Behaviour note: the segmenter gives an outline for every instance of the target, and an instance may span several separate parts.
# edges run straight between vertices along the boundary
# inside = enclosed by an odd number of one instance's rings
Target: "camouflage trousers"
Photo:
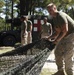
[[[70,34],[61,40],[56,47],[55,51],[54,54],[55,52],[55,57],[56,63],[58,70],[62,70],[64,66],[65,71],[67,75],[74,75],[74,59],[73,61],[74,57],[74,33],[72,33]]]
[[[28,45],[30,43],[32,43],[32,34],[29,30],[27,40]]]
[[[22,32],[21,31],[21,44],[22,46],[27,44],[32,43],[32,34],[29,32],[28,32],[23,36]]]

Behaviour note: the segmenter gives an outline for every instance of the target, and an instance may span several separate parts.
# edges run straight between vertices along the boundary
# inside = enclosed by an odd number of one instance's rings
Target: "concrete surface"
[[[47,59],[47,60],[44,65],[41,71],[41,74],[39,75],[45,75],[43,74],[45,70],[46,74],[46,75],[50,75],[54,74],[57,70],[57,65],[56,67],[55,60],[54,51],[52,51],[48,58]]]

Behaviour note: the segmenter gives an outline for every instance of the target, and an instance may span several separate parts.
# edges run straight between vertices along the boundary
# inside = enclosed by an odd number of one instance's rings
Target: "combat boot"
[[[51,75],[65,75],[63,71],[58,71],[54,74]]]

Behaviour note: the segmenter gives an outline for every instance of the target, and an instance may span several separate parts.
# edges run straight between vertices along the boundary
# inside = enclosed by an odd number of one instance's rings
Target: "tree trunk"
[[[20,15],[28,15],[29,7],[29,0],[20,0]]]

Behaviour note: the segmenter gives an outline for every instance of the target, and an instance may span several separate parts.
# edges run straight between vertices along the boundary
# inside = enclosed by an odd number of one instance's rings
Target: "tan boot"
[[[65,75],[63,71],[58,71],[54,74],[51,75]]]

